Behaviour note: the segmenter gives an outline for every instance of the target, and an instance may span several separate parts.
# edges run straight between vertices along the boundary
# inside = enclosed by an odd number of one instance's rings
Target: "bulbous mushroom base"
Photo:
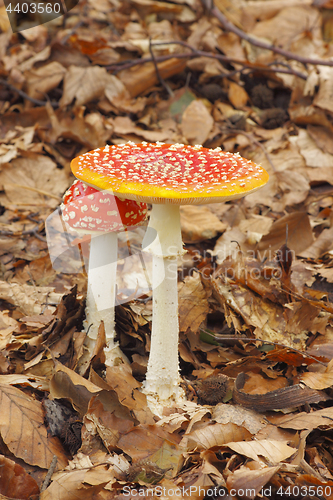
[[[120,364],[130,364],[130,363],[127,357],[121,350],[118,344],[119,343],[115,343],[114,342],[112,346],[108,345],[104,350],[105,358],[106,358],[105,363],[106,366],[117,366]]]
[[[103,351],[105,356],[105,365],[110,367],[115,366],[122,364],[130,364],[130,363],[127,357],[121,350],[118,343],[113,343],[105,347]],[[79,374],[82,375],[86,372],[89,366],[94,355],[94,350],[96,346],[96,340],[91,339],[87,336],[85,340],[84,347],[84,351],[82,355],[79,359],[77,369]]]
[[[147,391],[144,382],[142,392],[146,395],[147,403],[149,408],[153,414],[159,417],[163,417],[163,408],[181,407],[186,401],[185,393],[183,389],[179,387],[174,387],[174,392],[169,398],[163,399],[160,394],[157,394],[157,392],[152,393]],[[159,388],[159,393],[162,391]]]
[[[114,308],[116,293],[117,254],[117,234],[111,232],[95,236],[91,239],[88,275],[88,280],[86,304],[86,318],[83,325],[87,334],[85,341],[85,346],[86,350],[80,359],[78,365],[80,373],[84,373],[92,358],[99,332],[99,328],[102,320],[104,324],[106,345],[104,351],[106,359],[104,363],[108,366],[113,366],[120,363],[129,363],[128,359],[119,348],[118,343],[114,342],[115,334],[115,308]]]
[[[161,415],[164,407],[176,406],[184,400],[184,393],[180,386],[178,347],[179,333],[178,306],[177,269],[177,255],[165,257],[153,254],[153,314],[150,353],[147,370],[146,379],[143,385],[143,392],[147,397],[148,406],[154,414]]]

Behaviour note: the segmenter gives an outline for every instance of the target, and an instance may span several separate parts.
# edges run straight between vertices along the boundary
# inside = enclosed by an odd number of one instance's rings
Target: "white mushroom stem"
[[[106,347],[104,351],[106,358],[106,364],[110,366],[114,366],[114,360],[118,357],[125,358],[114,339],[115,335],[115,310],[114,306],[116,297],[117,251],[117,232],[108,232],[96,236],[92,236],[90,246],[86,308],[86,319],[84,325],[87,333],[86,345],[91,355],[95,346],[99,327],[102,320],[104,323],[106,342]]]
[[[166,204],[153,206],[148,227],[156,231],[147,231],[143,244],[143,249],[153,255],[153,315],[150,353],[144,389],[144,393],[148,396],[148,404],[153,411],[164,406],[169,406],[181,401],[183,392],[179,385],[180,380],[179,371],[178,346],[179,331],[178,308],[177,275],[177,257],[183,254],[181,235],[179,206]],[[150,244],[148,240],[153,232],[157,236]]]

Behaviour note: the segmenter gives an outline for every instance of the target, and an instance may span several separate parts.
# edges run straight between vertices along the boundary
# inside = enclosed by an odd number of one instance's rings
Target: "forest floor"
[[[152,0],[83,0],[64,17],[12,34],[4,4],[0,3],[0,475],[0,499],[96,500],[144,497],[211,499],[279,499],[294,498],[333,499],[333,124],[333,3],[329,0],[217,0],[214,6],[195,0],[156,1]],[[82,329],[85,302],[87,245],[66,244],[57,209],[64,193],[73,181],[69,161],[78,155],[107,144],[120,144],[128,141],[194,144],[235,152],[263,166],[271,176],[265,187],[239,201],[180,209],[185,254],[179,265],[180,368],[187,402],[177,408],[167,408],[160,419],[151,413],[141,389],[149,353],[152,309],[150,290],[137,293],[142,273],[137,255],[120,254],[116,321],[117,339],[131,363],[105,368],[102,348],[92,360],[86,374],[77,373],[85,335]],[[141,231],[131,234],[133,248],[139,248]],[[127,249],[126,239],[120,241],[120,249]]]

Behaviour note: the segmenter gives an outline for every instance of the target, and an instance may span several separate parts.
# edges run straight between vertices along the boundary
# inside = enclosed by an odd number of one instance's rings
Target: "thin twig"
[[[27,235],[32,235],[36,237],[38,239],[44,242],[46,241],[46,239],[38,233],[41,228],[39,224],[32,229],[30,230],[17,231],[17,232],[6,230],[0,230],[0,236],[17,237],[19,237]]]
[[[49,469],[45,478],[43,484],[41,488],[41,492],[45,491],[49,485],[51,481],[51,478],[55,470],[57,464],[57,460],[58,460],[56,455],[54,455],[50,465]]]
[[[157,64],[155,56],[153,52],[152,47],[151,38],[149,38],[149,49],[153,63],[155,68],[156,74],[160,83],[168,93],[170,97],[173,97],[173,92],[164,80],[161,75]]]
[[[29,190],[37,193],[47,197],[55,199],[60,203],[62,199],[58,196],[48,192],[48,191],[43,190],[29,186],[13,183],[5,183],[4,186],[17,187],[17,188]]]
[[[172,59],[172,58],[181,59],[200,57],[206,57],[229,63],[242,65],[242,68],[229,73],[221,74],[220,77],[230,77],[237,73],[242,72],[246,69],[253,71],[260,71],[274,73],[292,74],[304,80],[307,80],[307,75],[296,70],[292,69],[287,69],[271,68],[267,66],[259,65],[255,65],[235,58],[231,58],[220,54],[215,54],[195,49],[184,42],[174,41],[168,42],[155,43],[151,46],[157,45],[176,44],[187,46],[191,49],[191,53],[177,53],[161,56],[155,56],[155,62],[157,63]],[[153,62],[152,56],[148,58],[135,59],[123,61],[119,63],[116,63],[106,67],[107,71],[113,71],[114,74],[137,65],[141,65]],[[278,61],[276,64],[280,64]]]
[[[229,77],[247,68],[253,70],[283,73],[292,74],[306,80],[308,76],[292,68],[286,63],[279,61],[273,61],[266,66],[281,65],[288,69],[269,68],[262,65],[258,65],[244,61],[239,59],[231,58],[222,54],[214,54],[196,49],[188,43],[183,41],[169,41],[167,42],[156,42],[151,45],[170,45],[174,44],[186,47],[187,48],[192,51],[195,56],[199,56],[206,57],[215,58],[221,61],[242,65],[244,68],[240,70],[236,70],[235,72],[227,73],[225,76]],[[218,50],[218,47],[215,48]]]
[[[18,94],[25,99],[26,99],[35,104],[38,106],[44,106],[49,102],[53,108],[59,107],[59,103],[54,101],[43,101],[30,97],[29,95],[20,89],[16,88],[16,87],[5,80],[1,78],[0,79],[0,84],[5,86],[7,87],[14,92]]]
[[[304,57],[262,41],[255,38],[249,35],[239,28],[237,27],[230,21],[227,18],[215,5],[211,6],[209,4],[208,9],[211,14],[217,18],[225,29],[226,30],[235,34],[252,45],[263,49],[268,50],[281,55],[289,59],[295,60],[305,65],[310,64],[317,66],[333,66],[333,61],[331,60],[315,59]],[[206,6],[207,8],[207,0],[202,0]]]
[[[316,358],[316,357],[309,354],[305,351],[302,351],[295,348],[282,343],[261,339],[238,335],[225,335],[216,333],[214,334],[204,329],[199,329],[204,333],[211,336],[213,340],[220,344],[226,341],[235,340],[235,341],[254,342],[260,342],[264,344],[269,344],[288,349],[290,349],[296,352],[305,357],[312,359],[316,362],[326,367],[328,363],[325,363]]]

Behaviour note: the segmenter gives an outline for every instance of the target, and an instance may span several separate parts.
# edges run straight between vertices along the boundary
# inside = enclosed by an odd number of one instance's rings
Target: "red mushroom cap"
[[[64,196],[64,200],[61,206],[63,220],[71,227],[77,230],[88,232],[106,232],[121,231],[128,227],[134,227],[140,225],[147,217],[147,204],[126,199],[121,200],[110,193],[97,190],[92,187],[85,184],[79,180],[75,180],[71,187],[67,190]]]
[[[122,195],[130,199],[155,203],[192,204],[200,204],[225,201],[241,197],[263,186],[268,180],[268,174],[261,166],[241,157],[237,154],[222,151],[221,148],[209,149],[197,146],[158,143],[154,144],[144,143],[139,144],[127,143],[127,144],[108,146],[84,154],[72,160],[71,167],[74,175],[90,185]]]

